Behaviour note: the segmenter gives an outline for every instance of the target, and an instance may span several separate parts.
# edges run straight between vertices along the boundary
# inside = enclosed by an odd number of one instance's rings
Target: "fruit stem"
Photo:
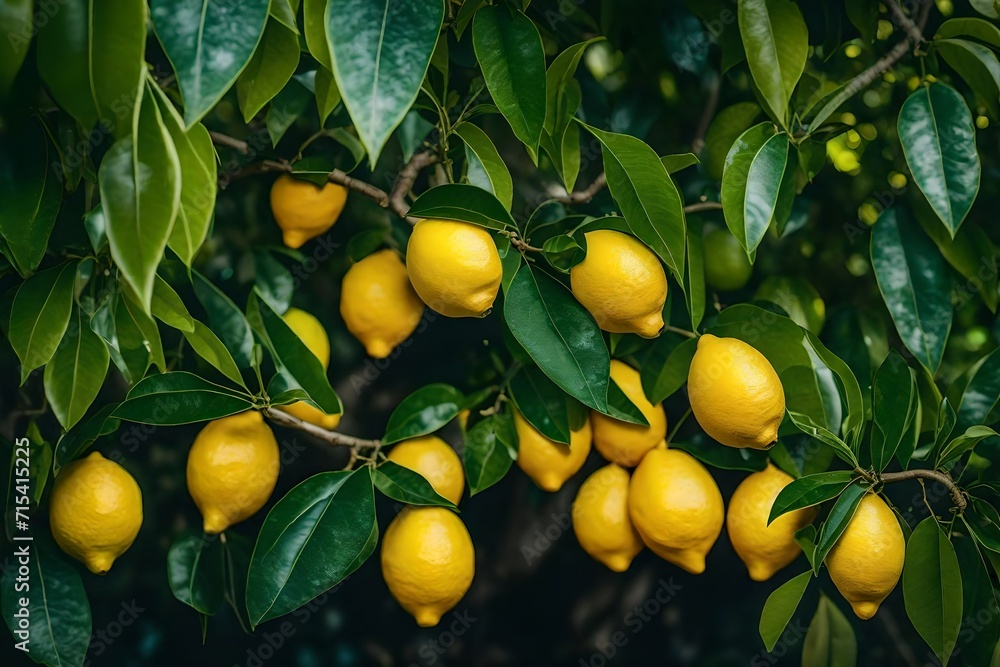
[[[666,439],[667,446],[672,442],[674,437],[680,428],[692,413],[692,409],[690,405],[686,411],[675,424],[673,428],[668,435]]]
[[[698,338],[698,334],[687,330],[669,325],[666,325],[664,330],[679,334],[693,339]]]
[[[967,506],[967,501],[962,491],[947,473],[935,470],[921,469],[914,469],[890,473],[884,473],[875,478],[869,472],[857,467],[856,472],[869,481],[880,481],[884,483],[893,483],[906,480],[917,479],[925,479],[940,483],[948,489],[955,506],[961,514]]]
[[[381,448],[381,441],[377,439],[370,440],[363,439],[322,428],[304,421],[285,412],[271,408],[265,408],[262,412],[265,417],[274,422],[283,426],[300,430],[332,445],[341,446],[346,446],[358,449]]]

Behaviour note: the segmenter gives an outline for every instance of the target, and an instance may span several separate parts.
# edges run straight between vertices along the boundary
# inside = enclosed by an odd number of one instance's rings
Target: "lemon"
[[[187,484],[189,492],[202,514],[204,531],[210,534],[219,533],[253,515],[267,502],[275,486],[279,470],[279,448],[273,433],[259,412],[253,410],[212,421],[199,432],[189,453],[187,463]]]
[[[660,403],[653,405],[646,397],[642,388],[639,372],[620,360],[611,360],[610,377],[641,412],[650,424],[646,426],[625,422],[595,411],[591,412],[594,434],[594,444],[600,454],[609,461],[627,467],[635,467],[645,454],[664,440],[667,429],[666,416]]]
[[[284,321],[321,363],[324,369],[328,368],[331,356],[331,346],[326,332],[319,320],[309,313],[297,308],[289,308],[283,316]],[[341,417],[340,413],[329,415],[315,407],[304,402],[295,402],[278,408],[283,411],[306,422],[328,430],[335,429],[339,424]]]
[[[776,442],[778,429],[785,410],[785,399],[780,379],[767,359],[753,347],[735,338],[719,338],[705,333],[698,340],[697,349],[690,366],[688,378],[689,399],[692,411],[698,422],[708,435],[724,445],[740,448],[766,449]]]
[[[895,587],[899,580],[904,565],[905,545],[904,536],[893,512],[879,496],[869,493],[861,501],[854,515],[844,532],[826,557],[825,561],[832,581],[860,619],[867,620],[874,616],[882,602]]]
[[[457,505],[463,494],[465,483],[465,477],[461,461],[453,448],[438,437],[430,435],[402,441],[393,446],[387,458],[397,464],[416,472],[426,479],[437,493]]]
[[[380,359],[388,357],[392,350],[411,335],[418,325],[424,312],[424,305],[411,286],[406,268],[395,250],[385,249],[365,257],[350,268],[343,279],[340,307],[340,312],[348,329],[365,347],[370,356]]]
[[[703,239],[704,272],[707,285],[714,289],[722,291],[736,291],[746,285],[752,275],[753,267],[738,240],[726,229],[716,228],[705,235]]]
[[[424,219],[415,225],[407,246],[406,265],[411,284],[423,302],[435,311],[448,317],[482,317],[491,310],[501,284],[502,270],[500,258],[492,236],[486,229],[469,223],[430,219]]]
[[[384,535],[381,554],[382,573],[389,590],[402,607],[413,616],[420,627],[432,627],[440,621],[441,616],[457,604],[469,589],[475,572],[475,556],[472,540],[464,524],[454,512],[440,507],[406,507],[390,524]]]
[[[705,558],[721,532],[724,516],[723,499],[714,479],[705,467],[690,455],[682,451],[658,448],[647,453],[632,475],[628,495],[629,514],[632,522],[645,544],[659,556],[693,574],[701,574],[705,568]]]
[[[347,189],[342,185],[327,182],[321,187],[307,181],[284,174],[275,181],[270,192],[270,201],[273,214],[282,231],[284,244],[291,248],[299,248],[307,241],[327,231],[337,220],[344,208],[347,196]]]
[[[668,287],[663,267],[654,253],[636,238],[613,230],[596,230],[585,234],[587,249],[586,258],[570,270],[570,280],[573,295],[593,316],[602,330],[615,333],[634,333],[647,338],[656,337],[663,328],[662,310],[666,299]]]
[[[815,508],[804,508],[781,515],[768,526],[767,521],[774,500],[782,489],[793,481],[792,477],[769,463],[765,470],[751,474],[739,485],[731,497],[727,514],[727,530],[733,547],[748,569],[750,577],[755,581],[765,581],[795,560],[801,550],[794,538],[794,533],[812,521],[816,514]]]
[[[757,289],[753,299],[773,302],[781,307],[795,323],[817,335],[822,331],[826,316],[825,302],[812,284],[804,278],[787,276],[770,276]]]
[[[541,489],[551,492],[558,491],[566,481],[582,467],[591,449],[592,432],[589,420],[579,429],[571,432],[569,446],[548,439],[538,431],[518,412],[514,411],[514,422],[519,441],[517,464]]]
[[[120,465],[107,459],[95,451],[85,458],[66,465],[56,477],[51,497],[49,515],[51,531],[56,542],[64,552],[83,563],[93,574],[104,575],[112,566],[113,562],[129,548],[137,536],[143,520],[141,491],[134,478]]]
[[[581,546],[589,555],[615,572],[625,572],[644,545],[642,540],[631,523],[628,512],[629,472],[615,464],[609,464],[590,475],[580,488],[572,507],[572,519],[574,531]]]

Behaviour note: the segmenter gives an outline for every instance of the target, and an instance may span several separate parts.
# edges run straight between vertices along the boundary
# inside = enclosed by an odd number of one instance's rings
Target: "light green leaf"
[[[98,394],[104,382],[109,364],[109,353],[102,339],[90,329],[79,308],[74,308],[65,336],[44,370],[44,388],[46,397],[63,429],[68,430],[82,418]]]
[[[491,415],[477,423],[466,433],[466,442],[463,454],[463,461],[472,497],[500,481],[510,469],[512,460],[508,447],[515,447],[517,438],[510,414]]]
[[[798,607],[800,601],[813,576],[812,571],[807,571],[789,580],[770,594],[763,608],[759,624],[759,632],[768,652],[772,651]]]
[[[264,106],[281,91],[294,74],[299,61],[300,50],[297,34],[272,17],[268,22],[261,40],[246,67],[237,79],[237,94],[240,107],[245,121],[249,123]]]
[[[770,142],[783,135],[775,135],[772,123],[764,122],[747,130],[736,139],[727,155],[722,178],[721,199],[727,225],[752,260],[757,246],[767,228],[760,218],[766,215],[768,223],[776,204],[780,181],[773,179],[774,173],[784,173],[785,160],[787,160],[787,138],[784,143],[786,151],[784,159],[776,160],[772,151],[765,151],[765,146],[779,146]],[[748,206],[748,202],[769,201],[773,203],[768,207]],[[753,219],[748,221],[748,207],[754,211]],[[757,166],[755,178],[751,181],[755,163]],[[773,165],[777,161],[780,165],[780,171]],[[753,227],[748,229],[748,222],[752,223]]]
[[[473,185],[452,183],[438,186],[425,191],[414,201],[407,216],[463,221],[479,225],[491,229],[501,230],[515,227],[515,223],[507,209],[499,199],[493,194]]]
[[[486,179],[488,186],[483,188],[494,194],[507,210],[511,208],[513,193],[513,183],[507,167],[499,153],[487,134],[474,124],[467,122],[455,127],[455,131],[467,145],[470,168],[470,182],[472,182],[472,168],[474,158]],[[481,183],[472,183],[476,185]]]
[[[319,115],[320,126],[324,124],[329,116],[333,111],[341,102],[341,95],[335,80],[330,72],[321,67],[317,70],[315,82],[317,107]],[[405,156],[404,159],[408,160],[410,156]]]
[[[325,14],[328,0],[303,0],[303,13],[304,35],[308,51],[328,72],[332,72],[331,50],[327,39]]]
[[[857,641],[853,630],[849,621],[834,603],[821,593],[819,605],[807,632],[803,648],[802,667],[857,667]]]
[[[73,302],[73,288],[75,283],[78,261],[72,260],[33,275],[19,287],[12,304],[8,331],[8,338],[21,363],[20,381],[22,385],[31,372],[51,359],[57,348],[69,323]]]
[[[799,9],[792,0],[740,0],[738,10],[739,29],[747,54],[751,73],[772,115],[782,126],[787,128],[788,118],[788,103],[804,68],[809,46],[807,26]]]

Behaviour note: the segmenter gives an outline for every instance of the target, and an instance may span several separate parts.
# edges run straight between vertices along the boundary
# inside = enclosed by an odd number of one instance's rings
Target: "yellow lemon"
[[[582,467],[590,451],[592,435],[590,421],[586,421],[580,429],[571,432],[569,446],[548,439],[538,431],[515,410],[514,415],[515,428],[519,439],[517,464],[541,489],[551,492],[558,491],[566,481]]]
[[[718,338],[708,333],[698,338],[697,349],[691,363],[688,378],[689,401],[695,418],[708,435],[722,444],[739,448],[767,449],[776,442],[778,429],[785,410],[785,398],[779,377],[767,359],[757,350],[743,341],[733,338]]]
[[[219,533],[255,514],[268,500],[276,483],[280,466],[278,445],[273,433],[259,412],[253,410],[212,421],[199,432],[189,453],[187,463],[187,484],[189,492],[202,514],[204,531],[210,534]]]
[[[490,311],[499,290],[502,274],[500,257],[490,231],[469,223],[430,219],[424,219],[415,225],[407,246],[406,265],[411,284],[424,303],[437,312],[448,317],[482,317]]]
[[[755,581],[765,581],[795,560],[802,550],[794,539],[794,533],[812,521],[816,514],[815,508],[803,508],[782,515],[768,526],[767,521],[773,502],[781,490],[793,481],[792,477],[769,463],[765,470],[751,474],[739,485],[731,497],[727,514],[727,530],[734,549],[747,567],[751,578]]]
[[[597,230],[585,234],[587,249],[586,258],[569,271],[572,291],[577,300],[592,314],[602,330],[618,333],[634,333],[647,338],[656,337],[664,326],[662,311],[666,298],[668,286],[663,267],[655,254],[635,237],[612,230]]]
[[[110,569],[114,561],[129,548],[137,536],[143,520],[141,491],[134,478],[120,465],[107,459],[95,451],[85,458],[66,465],[56,477],[51,497],[49,515],[51,530],[56,542],[64,552],[83,563],[92,573],[103,575]]]
[[[393,446],[388,456],[388,460],[414,471],[426,479],[437,493],[457,505],[463,494],[465,483],[465,477],[461,461],[453,448],[437,436],[428,435],[401,442]]]
[[[413,616],[420,627],[432,627],[440,621],[441,616],[457,604],[469,589],[473,579],[475,568],[475,557],[473,544],[467,528],[454,512],[440,507],[407,507],[392,521],[384,535],[381,554],[382,573],[389,590],[402,607]]]
[[[418,325],[424,312],[424,305],[411,286],[406,268],[395,250],[385,249],[365,257],[350,268],[344,276],[340,304],[340,312],[349,331],[362,342],[370,356],[381,359],[389,356],[393,349],[411,335]]]
[[[879,496],[869,493],[862,500],[846,529],[825,559],[831,579],[859,618],[867,620],[874,616],[882,602],[897,585],[904,565],[905,545],[904,536],[893,512]]]
[[[328,230],[338,219],[345,205],[348,191],[344,186],[328,182],[321,187],[307,181],[284,174],[275,181],[270,192],[270,202],[274,216],[283,233],[283,241],[289,248],[299,248],[306,242]]]
[[[616,464],[610,464],[592,473],[581,486],[572,507],[572,518],[574,531],[581,546],[588,554],[615,572],[624,572],[643,546],[642,540],[631,523],[628,512],[629,473]]]
[[[620,360],[611,360],[610,377],[641,412],[650,424],[646,426],[625,422],[595,411],[591,412],[594,434],[594,444],[600,454],[609,461],[627,467],[635,467],[646,453],[663,441],[666,435],[667,425],[666,416],[660,403],[653,405],[646,397],[642,388],[639,372]]]
[[[693,574],[701,574],[705,568],[705,558],[721,532],[724,516],[723,499],[714,479],[706,468],[692,456],[682,451],[658,448],[647,453],[633,473],[630,484],[628,501],[630,519],[646,545],[659,556]]]
[[[331,346],[326,332],[319,320],[309,313],[294,307],[288,309],[283,316],[283,320],[296,335],[319,360],[325,369],[329,366],[331,355]],[[330,415],[304,402],[297,402],[277,408],[287,413],[311,424],[330,430],[335,429],[339,424],[342,414],[334,414]]]

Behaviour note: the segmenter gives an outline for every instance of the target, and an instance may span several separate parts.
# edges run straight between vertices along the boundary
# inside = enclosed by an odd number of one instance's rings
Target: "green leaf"
[[[808,524],[794,533],[795,542],[799,545],[807,559],[811,567],[815,568],[814,562],[817,532],[814,524]]]
[[[953,238],[944,226],[936,218],[930,219],[918,211],[917,219],[923,229],[934,241],[945,260],[968,281],[962,292],[963,295],[969,288],[976,289],[991,312],[996,312],[998,303],[998,279],[997,272],[983,271],[982,267],[995,264],[997,260],[997,248],[983,229],[973,224],[963,225]]]
[[[504,204],[492,193],[473,185],[452,183],[441,185],[427,190],[417,197],[408,212],[408,216],[462,221],[479,225],[487,228],[500,230],[516,226]]]
[[[0,5],[0,34],[7,35],[9,52],[0,63],[0,98],[6,97],[24,61],[29,49],[33,28],[33,0],[10,0]]]
[[[933,41],[934,51],[940,54],[943,58],[975,92],[978,99],[984,103],[994,119],[1000,117],[1000,105],[997,98],[1000,93],[1000,64],[995,53],[986,47],[972,41],[957,39],[945,39]]]
[[[82,418],[98,394],[104,382],[109,364],[109,353],[102,339],[90,329],[89,324],[83,317],[79,308],[75,307],[65,334],[44,372],[44,388],[46,397],[61,425],[67,431]]]
[[[174,371],[150,376],[138,382],[129,392],[125,400],[111,412],[111,417],[134,422],[158,425],[180,425],[217,419],[239,413],[253,408],[251,396],[217,385],[185,371]]]
[[[877,36],[879,13],[879,0],[847,0],[845,8],[848,18],[860,33],[863,41],[867,44],[872,44]]]
[[[298,11],[300,0],[271,0],[269,8],[269,13],[270,17],[275,19],[282,25],[289,29],[297,35],[299,34],[296,18]]]
[[[526,421],[548,439],[569,446],[571,435],[570,413],[572,404],[580,405],[576,400],[568,396],[557,386],[536,365],[530,364],[522,367],[511,379],[509,385],[510,397],[518,411]]]
[[[1000,513],[990,504],[978,498],[973,497],[963,517],[966,524],[979,543],[992,552],[1000,553]]]
[[[874,425],[872,433],[871,450],[872,464],[877,471],[882,472],[892,460],[915,416],[916,411],[914,402],[917,398],[916,376],[896,350],[891,351],[876,373],[872,389]]]
[[[358,470],[320,473],[297,485],[269,511],[259,534],[250,564],[247,585],[247,607],[253,627],[290,612],[337,584],[363,564],[375,549],[378,536],[372,479],[367,467]]]
[[[31,556],[24,565],[27,575],[21,586],[27,585],[28,589],[16,588],[19,577],[13,573],[3,578],[0,608],[16,643],[24,641],[28,654],[35,662],[53,667],[83,664],[90,644],[92,627],[91,612],[85,589],[77,570],[56,553],[55,547],[43,546],[36,540],[31,548]],[[16,615],[23,609],[27,615],[27,628],[21,628]],[[20,600],[27,600],[28,604],[22,608]]]
[[[698,434],[689,440],[672,441],[669,446],[674,449],[685,451],[707,465],[716,468],[728,470],[759,471],[766,469],[768,458],[766,452],[755,450],[720,447],[718,443]]]
[[[561,128],[567,126],[578,105],[571,104],[571,95],[567,89],[574,81],[574,76],[580,61],[589,46],[600,41],[604,41],[605,37],[596,37],[591,39],[571,45],[556,57],[546,71],[545,75],[546,81],[546,101],[544,127],[549,134],[555,136]]]
[[[146,24],[147,20],[146,3],[142,0],[126,0],[111,4],[95,0],[68,0],[59,4],[44,23],[39,23],[37,60],[39,72],[58,105],[79,121],[87,132],[99,121],[103,129],[117,138],[125,137],[132,132],[133,107],[138,103],[145,65]]]
[[[966,386],[959,400],[954,401],[958,403],[957,422],[958,428],[967,428],[973,425],[995,423],[1000,417],[996,409],[1000,404],[1000,350],[995,350],[976,365]]]
[[[794,196],[794,187],[789,186],[794,182],[797,165],[797,151],[791,150],[787,134],[778,134],[769,138],[755,155],[748,171],[743,204],[742,216],[735,221],[737,227],[741,218],[743,222],[743,235],[738,237],[751,259],[773,220],[779,228],[783,226],[791,209],[791,200]],[[736,231],[730,226],[736,236]]]
[[[49,477],[53,458],[53,449],[50,443],[43,438],[38,428],[37,421],[33,420],[29,423],[26,434],[29,440],[30,451],[29,472],[32,481],[31,496],[36,505],[40,503]]]
[[[688,228],[686,234],[686,242],[687,256],[684,287],[683,291],[691,321],[691,328],[696,332],[705,314],[706,304],[706,283],[704,261],[703,226],[702,219],[696,215],[688,219]]]
[[[632,424],[636,424],[642,426],[648,426],[649,422],[641,411],[622,390],[613,379],[609,381],[608,390],[608,409],[607,414],[617,420]]]
[[[325,12],[329,0],[303,0],[303,17],[304,35],[308,51],[322,66],[328,72],[332,72],[331,49],[327,40]]]
[[[431,384],[420,388],[402,400],[390,416],[382,442],[386,445],[431,433],[443,427],[458,415],[464,407],[465,399],[461,392],[447,384]]]
[[[306,110],[314,94],[312,86],[308,86],[300,80],[301,74],[292,78],[272,100],[265,117],[265,124],[272,146],[276,147],[287,131]]]
[[[788,415],[793,424],[802,432],[819,440],[833,449],[835,454],[847,463],[855,467],[859,466],[857,458],[849,445],[831,431],[818,424],[808,415],[789,410]]]
[[[920,523],[914,530],[906,546],[902,583],[905,607],[913,626],[943,664],[947,664],[956,645],[962,620],[963,592],[962,580],[957,556],[954,548],[934,517],[929,517]]]
[[[744,44],[751,73],[758,88],[772,115],[784,127],[788,126],[788,103],[803,71],[809,47],[808,32],[802,15],[795,3],[790,0],[740,0],[738,10],[739,31]]]
[[[837,499],[830,511],[820,530],[814,560],[813,571],[817,574],[827,555],[848,526],[860,502],[870,489],[860,481],[855,481],[848,485]]]
[[[658,403],[666,399],[686,384],[691,362],[697,349],[697,339],[690,338],[681,340],[675,335],[661,334],[659,338],[653,342],[648,355],[640,366],[640,374],[644,392],[652,403]]]
[[[959,459],[967,452],[971,450],[983,439],[1000,435],[994,430],[986,426],[980,425],[969,427],[964,434],[956,438],[943,447],[938,457],[936,468],[946,468]]]
[[[99,173],[100,192],[112,257],[126,279],[134,288],[145,311],[149,311],[155,273],[179,210],[181,191],[181,173],[178,155],[156,103],[150,93],[142,96],[134,123],[134,134],[116,141],[102,160]]]
[[[472,182],[472,166],[476,160],[486,179],[486,183],[472,183],[485,189],[496,197],[508,212],[511,208],[513,193],[513,186],[510,174],[506,165],[493,143],[485,132],[470,122],[459,124],[454,131],[465,143],[468,150],[467,155],[470,168],[470,182]]]
[[[230,531],[226,533],[226,540],[223,544],[223,554],[224,598],[233,610],[242,629],[248,634],[252,634],[252,629],[246,606],[246,593],[247,579],[253,546],[248,539],[236,532]]]
[[[110,417],[111,413],[117,408],[118,404],[112,403],[102,407],[86,420],[79,423],[60,438],[56,445],[54,453],[54,469],[57,473],[61,467],[74,460],[84,453],[97,438],[115,432],[120,424],[120,420]]]
[[[517,138],[533,152],[537,150],[546,114],[546,75],[543,45],[535,24],[521,12],[516,10],[509,11],[500,5],[481,8],[474,17],[472,32],[474,50],[493,101],[507,120]]]
[[[955,540],[954,545],[961,575],[963,595],[963,625],[977,631],[973,633],[960,633],[961,644],[959,648],[966,664],[978,664],[989,665],[1000,638],[1000,616],[996,612],[1000,600],[992,584],[985,560],[973,538],[960,538]],[[989,611],[988,615],[983,611]]]
[[[508,447],[517,442],[511,417],[505,414],[490,416],[476,423],[467,433],[463,459],[470,490],[470,495],[473,496],[500,481],[510,469],[513,462]]]
[[[341,103],[342,99],[340,91],[332,74],[322,67],[317,70],[315,82],[317,107],[319,115],[320,125],[324,125],[329,116],[337,106]],[[361,152],[363,157],[363,147],[361,147]],[[361,160],[356,158],[359,164]]]
[[[218,536],[212,536],[191,534],[174,540],[167,554],[167,570],[170,589],[176,599],[203,614],[212,615],[217,612],[224,599],[224,558],[223,547]]]
[[[666,170],[671,175],[688,167],[700,164],[700,161],[694,153],[682,153],[684,154],[666,155],[661,157],[661,162]]]
[[[996,48],[1000,48],[1000,28],[993,23],[980,18],[972,17],[968,18],[950,18],[939,26],[935,35],[935,41],[942,39],[964,36],[971,37]]]
[[[802,663],[802,667],[857,667],[857,641],[853,630],[849,621],[834,603],[821,593],[819,605],[807,632],[804,643]]]
[[[394,4],[387,0],[330,0],[325,15],[326,35],[332,50],[332,71],[346,107],[374,166],[387,140],[415,101],[437,43],[444,16],[444,3],[440,0],[423,0]]]
[[[249,123],[260,110],[283,89],[295,72],[300,56],[298,35],[273,17],[267,23],[262,38],[249,62],[237,80],[237,94],[239,103],[245,122]]]
[[[960,94],[952,88],[942,83],[934,83],[913,92],[902,105],[898,121],[898,132],[907,162],[915,182],[935,212],[954,237],[971,208],[980,187],[980,161],[976,146],[975,131],[971,114]]]
[[[166,371],[166,365],[161,338],[156,324],[151,315],[143,311],[136,297],[126,284],[122,284],[115,307],[115,332],[117,339],[117,350],[126,362],[129,371],[128,376],[132,382],[142,377],[150,365],[155,365],[161,373]]]
[[[584,125],[601,143],[606,175],[611,194],[621,207],[623,215],[633,233],[654,251],[670,269],[678,283],[684,284],[686,225],[681,195],[654,150],[636,137],[603,131]]]
[[[767,228],[760,218],[765,215],[773,215],[773,204],[767,213],[762,205],[748,205],[748,202],[767,201],[770,192],[771,201],[776,202],[781,180],[773,180],[778,169],[773,166],[776,157],[769,151],[765,152],[765,148],[773,138],[780,136],[774,134],[773,124],[766,122],[752,127],[738,137],[726,157],[722,180],[721,199],[727,225],[752,260],[755,250]],[[761,161],[751,182],[751,175],[759,156]],[[784,173],[785,160],[780,160],[780,173]],[[754,211],[751,220],[747,219],[748,211]],[[763,224],[763,230],[758,229]]]
[[[341,402],[331,386],[324,367],[319,360],[289,327],[284,321],[259,295],[259,291],[255,289],[248,302],[247,317],[254,331],[270,352],[275,364],[279,370],[284,370],[309,397],[311,403],[327,414],[339,414],[343,410]]]
[[[18,289],[11,308],[8,332],[8,338],[21,363],[20,380],[22,385],[31,372],[51,359],[57,348],[67,327],[72,311],[74,286],[79,261],[72,260],[40,272],[27,279]]]
[[[554,268],[563,273],[568,273],[575,266],[583,261],[586,255],[586,242],[584,236],[580,235],[583,245],[574,237],[567,234],[554,236],[546,239],[542,247],[545,257]]]
[[[773,502],[768,519],[768,525],[781,515],[800,509],[817,505],[839,496],[856,477],[854,471],[844,471],[822,472],[798,478],[783,487]]]
[[[897,206],[884,210],[875,224],[871,236],[871,259],[877,281],[884,300],[902,341],[926,369],[933,374],[940,365],[952,321],[952,307],[947,287],[940,278],[945,272],[944,261],[932,242],[911,220],[904,210]]]
[[[795,612],[813,576],[812,571],[807,571],[789,580],[770,594],[763,608],[759,624],[759,632],[768,652],[773,651],[775,646]]]
[[[375,486],[388,497],[394,500],[411,505],[426,506],[442,506],[457,510],[456,506],[451,501],[440,496],[434,489],[428,480],[415,471],[397,464],[390,460],[385,460],[376,468],[372,469],[372,476]]]
[[[289,270],[275,258],[274,254],[264,249],[256,248],[253,253],[255,271],[254,276],[254,281],[262,296],[275,311],[282,313],[287,311],[291,303],[295,287],[295,281]]]
[[[752,123],[761,113],[760,107],[752,102],[740,102],[723,109],[717,114],[710,124],[706,135],[702,158],[706,173],[714,180],[722,181],[727,156],[739,136],[751,127]]]
[[[228,378],[246,389],[246,385],[241,373],[228,349],[209,327],[200,321],[194,320],[192,332],[182,331],[182,335],[197,355],[206,361]]]
[[[152,21],[158,38],[173,67],[184,103],[186,124],[190,127],[212,109],[235,81],[252,56],[265,29],[269,6],[268,0],[248,0],[239,4],[238,8],[221,0],[150,0]]]
[[[157,275],[154,280],[153,296],[151,302],[151,314],[169,326],[184,332],[190,332],[194,330],[194,321],[180,297],[164,279]]]
[[[506,296],[504,306],[504,317],[514,337],[548,377],[563,390],[586,405],[602,412],[607,412],[607,396],[610,367],[610,357],[599,328],[594,320],[565,287],[543,272],[529,265],[516,272]]]
[[[40,122],[29,121],[13,136],[7,135],[0,146],[0,201],[5,202],[0,209],[0,233],[7,246],[6,255],[20,275],[28,275],[37,269],[45,253],[51,232],[61,205],[62,187],[50,168],[50,161],[55,158]],[[7,9],[0,8],[0,21]]]
[[[250,368],[251,353],[253,346],[253,333],[243,313],[222,291],[196,270],[191,271],[194,292],[208,314],[210,327],[225,345],[240,368]]]

